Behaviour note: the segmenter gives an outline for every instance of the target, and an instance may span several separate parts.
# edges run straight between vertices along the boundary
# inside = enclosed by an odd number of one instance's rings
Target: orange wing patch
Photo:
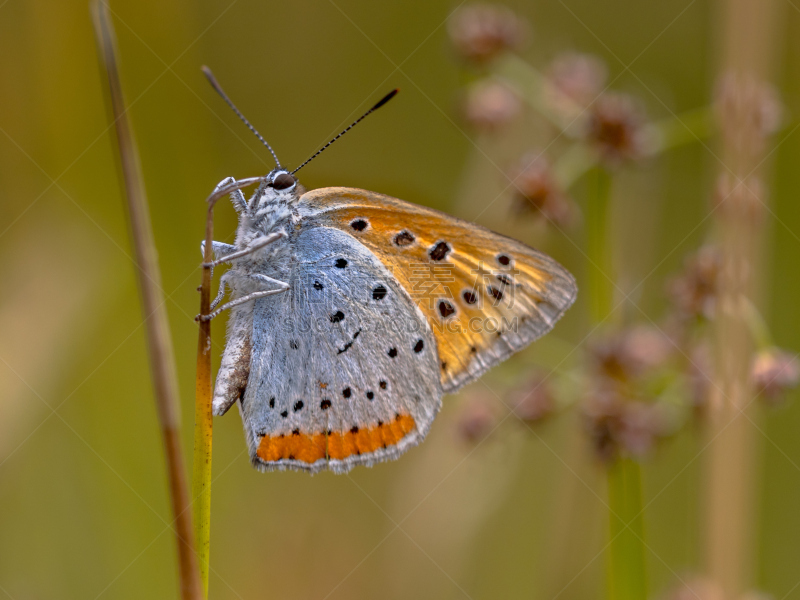
[[[570,306],[576,293],[575,281],[562,267],[544,255],[517,241],[439,212],[375,193],[349,188],[325,188],[305,193],[301,201],[316,209],[322,224],[335,227],[349,233],[375,254],[415,301],[434,331],[441,363],[441,381],[446,390],[460,386],[551,328],[556,319]],[[507,347],[498,349],[498,339],[511,330],[527,332]]]
[[[381,423],[369,428],[354,428],[347,432],[318,433],[313,435],[297,432],[290,435],[266,436],[262,438],[257,451],[257,455],[263,462],[274,462],[284,459],[293,459],[312,464],[321,459],[344,459],[355,454],[367,454],[396,444],[415,428],[414,417],[407,415],[398,415],[391,423]]]

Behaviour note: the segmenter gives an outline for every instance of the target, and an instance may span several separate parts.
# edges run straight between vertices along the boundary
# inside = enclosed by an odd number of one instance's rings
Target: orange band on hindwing
[[[380,423],[370,428],[354,428],[346,433],[338,432],[306,434],[297,431],[290,434],[272,437],[267,435],[262,438],[257,451],[257,455],[263,462],[274,462],[284,459],[292,459],[311,464],[318,460],[327,458],[342,460],[354,454],[367,454],[397,443],[415,428],[415,419],[409,415],[399,415],[389,423]]]

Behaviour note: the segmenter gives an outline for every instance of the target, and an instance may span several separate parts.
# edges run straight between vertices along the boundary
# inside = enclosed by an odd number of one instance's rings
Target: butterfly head
[[[293,174],[282,167],[277,167],[268,174],[251,199],[248,204],[246,221],[249,228],[265,233],[270,233],[281,222],[288,218],[291,212],[291,208],[305,191]]]
[[[298,183],[297,179],[289,172],[285,168],[278,167],[269,173],[266,178],[265,187],[275,191],[279,195],[293,194]]]

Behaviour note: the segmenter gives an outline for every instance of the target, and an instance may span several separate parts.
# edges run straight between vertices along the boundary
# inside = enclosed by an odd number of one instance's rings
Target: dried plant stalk
[[[196,377],[194,453],[192,488],[196,546],[204,592],[207,597],[210,550],[210,513],[212,461],[212,390],[211,367],[211,338],[210,321],[199,319],[199,330]],[[217,201],[228,193],[260,182],[263,178],[257,177],[240,180],[217,190],[207,199],[207,217],[205,235],[204,260],[201,289],[200,315],[207,315],[210,311],[211,285],[211,269],[209,265],[213,260],[213,210]]]
[[[737,597],[753,584],[755,557],[755,491],[757,487],[757,431],[751,421],[757,418],[749,376],[753,353],[753,342],[748,320],[749,309],[756,300],[760,268],[759,255],[763,201],[759,168],[765,157],[764,100],[764,82],[769,76],[776,45],[779,1],[720,0],[724,36],[721,63],[723,77],[718,104],[721,120],[723,173],[718,196],[720,202],[715,213],[723,260],[719,286],[714,338],[716,368],[710,394],[710,446],[707,453],[706,526],[706,566],[709,577],[721,587],[726,597]]]
[[[202,596],[197,559],[195,553],[184,461],[180,441],[180,411],[176,368],[162,290],[156,250],[138,152],[127,113],[118,73],[114,32],[103,1],[92,2],[92,12],[101,65],[106,74],[109,91],[109,108],[116,134],[124,197],[127,203],[129,222],[137,269],[137,276],[145,321],[148,352],[159,421],[163,439],[179,561],[181,597],[185,600],[199,600]]]
[[[194,447],[192,487],[196,548],[205,598],[208,592],[208,575],[210,555],[210,492],[212,469],[212,398],[210,321],[200,321],[199,334],[196,369]],[[209,314],[211,269],[203,268],[200,314]],[[211,244],[207,242],[205,248],[204,262],[211,262],[213,255]],[[209,207],[209,224],[213,221]]]

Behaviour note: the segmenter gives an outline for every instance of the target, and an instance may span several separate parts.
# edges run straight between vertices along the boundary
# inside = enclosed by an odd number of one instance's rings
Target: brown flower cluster
[[[544,100],[549,110],[561,119],[564,129],[580,131],[584,129],[589,114],[588,109],[602,93],[607,79],[607,68],[602,60],[592,55],[569,52],[558,56],[552,62],[545,75]]]
[[[722,257],[718,248],[714,246],[705,246],[686,259],[683,272],[669,281],[667,287],[667,292],[679,317],[686,319],[711,319],[714,314],[722,265]]]
[[[448,28],[451,40],[456,50],[462,58],[475,63],[485,63],[506,51],[519,49],[527,37],[528,24],[507,7],[487,4],[472,4],[459,9],[450,20]]]
[[[532,153],[522,157],[518,165],[511,175],[515,190],[514,202],[513,206],[516,214],[530,214],[538,216],[558,227],[570,226],[575,221],[577,210],[571,200],[558,184],[550,163],[543,153]]]
[[[541,422],[551,416],[556,411],[556,400],[549,381],[543,374],[537,373],[521,388],[512,400],[514,414],[523,421],[530,424]]]
[[[763,150],[766,139],[780,128],[784,110],[777,92],[774,88],[765,82],[756,80],[749,76],[729,73],[722,77],[717,87],[715,103],[722,133],[728,144],[753,155],[760,154]]]
[[[462,112],[465,120],[475,128],[483,131],[492,132],[514,121],[522,111],[522,102],[518,94],[507,85],[491,79],[484,79],[473,84],[467,89],[463,103]]]
[[[607,336],[590,348],[591,366],[589,376],[589,387],[582,408],[583,422],[596,455],[604,461],[611,461],[620,456],[643,457],[651,451],[659,439],[668,435],[671,430],[671,424],[664,408],[649,398],[645,383],[649,376],[668,361],[672,355],[674,345],[660,331],[645,327],[637,327]]]
[[[711,208],[720,219],[726,219],[733,215],[744,216],[753,227],[757,226],[763,218],[765,211],[766,190],[763,181],[756,172],[741,180],[735,179],[731,173],[725,172],[720,174],[714,191],[711,198]]]
[[[780,405],[787,391],[796,387],[800,381],[800,363],[796,354],[777,348],[771,348],[757,353],[753,361],[751,376],[754,389],[768,406],[775,406]]]
[[[488,398],[478,395],[473,395],[465,400],[456,421],[456,434],[458,438],[470,444],[482,441],[495,428],[497,421],[497,415],[494,407]]]
[[[726,594],[722,586],[710,578],[702,576],[688,577],[672,590],[665,596],[665,600],[773,600],[772,597],[759,591],[753,590],[747,591],[742,594],[735,597]]]
[[[599,97],[590,107],[586,135],[588,142],[599,152],[601,161],[607,166],[614,167],[624,162],[641,159],[646,153],[647,141],[645,131],[646,120],[642,109],[632,96],[618,93],[606,93]]]

